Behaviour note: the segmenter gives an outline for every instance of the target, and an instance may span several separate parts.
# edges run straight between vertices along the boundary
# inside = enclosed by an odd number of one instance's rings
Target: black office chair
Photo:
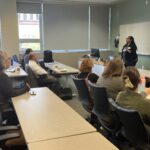
[[[149,136],[147,132],[143,122],[138,112],[134,110],[130,109],[128,109],[121,107],[114,102],[112,101],[110,101],[111,104],[114,108],[119,116],[121,123],[122,121],[123,127],[124,135],[127,140],[136,148],[142,150],[150,150],[149,140]]]
[[[36,75],[34,73],[28,65],[25,66],[25,70],[28,74],[27,79],[27,81],[31,87],[31,88],[38,87],[39,87],[39,86]]]
[[[4,119],[3,114],[4,112],[2,111],[5,111],[6,114],[6,111],[9,112],[9,118],[14,119],[13,114],[14,114],[13,110],[6,110],[2,109],[3,107],[1,106],[6,104],[4,104],[0,103],[0,148],[3,148],[4,150],[6,149],[5,144],[6,141],[14,138],[17,138],[21,135],[15,131],[19,129],[19,126],[15,125],[14,126],[14,122],[12,119],[13,123],[8,120],[5,120],[6,119],[8,118],[6,118]],[[11,131],[11,133],[8,133],[8,131]],[[5,121],[5,125],[4,122],[4,121]]]
[[[44,62],[45,64],[44,60],[40,59],[39,58],[38,62],[41,67],[46,70],[50,70],[45,66]]]
[[[54,62],[53,58],[53,54],[51,50],[44,50],[44,62]]]
[[[86,84],[86,81],[83,79],[79,79],[74,76],[72,76],[72,78],[77,89],[80,100],[82,104],[82,105],[87,112],[91,113],[92,109],[93,109],[93,105],[90,93]]]
[[[109,133],[114,134],[120,129],[120,122],[118,116],[117,116],[115,111],[112,110],[108,101],[106,90],[104,87],[101,87],[97,86],[94,84],[90,82],[89,83],[89,84],[92,96],[93,96],[94,102],[93,112],[98,118],[103,128],[107,130]]]
[[[90,118],[88,120],[95,128],[99,130],[99,129],[101,125],[97,118],[97,116],[92,112],[93,106],[93,100],[91,96],[90,92],[88,88],[85,80],[83,79],[79,79],[73,76],[72,77],[72,78],[74,82],[78,92],[79,98],[83,107],[86,111],[90,113]]]
[[[28,82],[31,88],[40,87],[46,87],[44,86],[49,87],[49,83],[47,84],[42,83],[42,85],[38,80],[38,76],[36,76],[34,72],[32,70],[27,64],[25,67],[25,71],[28,73],[27,80],[27,84]]]

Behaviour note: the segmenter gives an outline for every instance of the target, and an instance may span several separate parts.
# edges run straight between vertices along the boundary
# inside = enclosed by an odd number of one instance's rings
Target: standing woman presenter
[[[138,56],[136,52],[137,52],[137,47],[135,43],[134,38],[132,36],[128,36],[126,39],[126,43],[123,47],[121,55],[124,63],[125,67],[130,66],[135,66],[138,60]]]

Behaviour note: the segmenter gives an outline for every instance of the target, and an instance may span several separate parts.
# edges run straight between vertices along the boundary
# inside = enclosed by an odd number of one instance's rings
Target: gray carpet
[[[68,82],[68,86],[72,89],[73,95],[76,95],[70,100],[66,100],[65,102],[71,107],[79,114],[84,118],[87,118],[89,115],[89,113],[85,111],[80,102],[76,88],[70,75],[68,78],[68,81],[66,81],[66,77],[62,76],[63,77],[59,78],[59,80],[62,86],[65,87],[67,86],[66,82]]]

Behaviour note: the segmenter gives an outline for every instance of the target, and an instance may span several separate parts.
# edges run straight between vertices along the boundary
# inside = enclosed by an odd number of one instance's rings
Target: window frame
[[[19,45],[19,52],[23,52],[24,50],[21,49],[21,44],[26,43],[39,43],[40,45],[40,50],[34,50],[34,52],[38,52],[43,51],[43,42],[42,37],[43,39],[42,29],[43,31],[42,26],[42,16],[43,18],[42,13],[24,13],[20,13],[18,12],[17,14],[18,18],[17,22],[18,20],[18,31]],[[21,38],[20,40],[19,35],[19,22],[20,21],[23,21],[23,19],[20,17],[20,20],[19,19],[19,15],[20,16],[22,15],[20,14],[24,15],[25,14],[25,15],[29,14],[33,14],[31,15],[35,14],[36,15],[36,19],[38,14],[39,16],[39,39],[34,38],[36,39],[29,39],[31,38],[25,39]],[[38,19],[35,20],[33,16],[33,21],[38,21],[36,20]],[[25,21],[28,21],[28,19],[24,20]]]

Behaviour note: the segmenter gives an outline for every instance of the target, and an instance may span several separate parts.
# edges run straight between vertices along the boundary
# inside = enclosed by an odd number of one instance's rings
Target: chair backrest
[[[90,82],[89,81],[90,90],[94,100],[94,106],[93,110],[96,114],[100,114],[104,113],[104,114],[108,112],[109,110],[109,104],[107,96],[106,89],[104,87],[100,87]]]
[[[120,129],[120,122],[118,116],[117,117],[116,112],[111,109],[107,96],[106,88],[102,87],[100,87],[94,84],[89,81],[90,90],[94,100],[94,106],[92,112],[97,115],[98,118],[102,126],[107,130],[112,133],[114,133]]]
[[[29,61],[29,54],[28,54],[26,55],[25,55],[23,59],[24,65],[28,65]]]
[[[27,81],[31,87],[31,88],[38,87],[39,87],[39,86],[36,75],[34,73],[31,68],[27,65],[25,66],[25,70],[28,74],[27,79]]]
[[[17,55],[13,55],[12,58],[12,60],[18,63],[19,63],[19,59],[18,59]]]
[[[39,59],[38,62],[41,67],[46,70],[48,70],[48,68],[46,67],[43,59]]]
[[[91,101],[91,98],[88,87],[87,86],[86,81],[83,79],[79,79],[76,77],[72,76],[72,78],[77,89],[80,100],[83,106],[87,111],[91,111],[93,106],[91,106],[91,102],[90,104]]]
[[[52,52],[51,50],[45,50],[44,53],[44,62],[54,62]]]
[[[119,116],[121,122],[122,122],[124,129],[125,133],[125,137],[135,146],[137,147],[141,147],[147,144],[148,144],[149,140],[148,139],[148,135],[143,122],[138,112],[135,110],[124,108],[118,105],[114,102],[111,102],[112,106],[114,107],[116,111]]]

